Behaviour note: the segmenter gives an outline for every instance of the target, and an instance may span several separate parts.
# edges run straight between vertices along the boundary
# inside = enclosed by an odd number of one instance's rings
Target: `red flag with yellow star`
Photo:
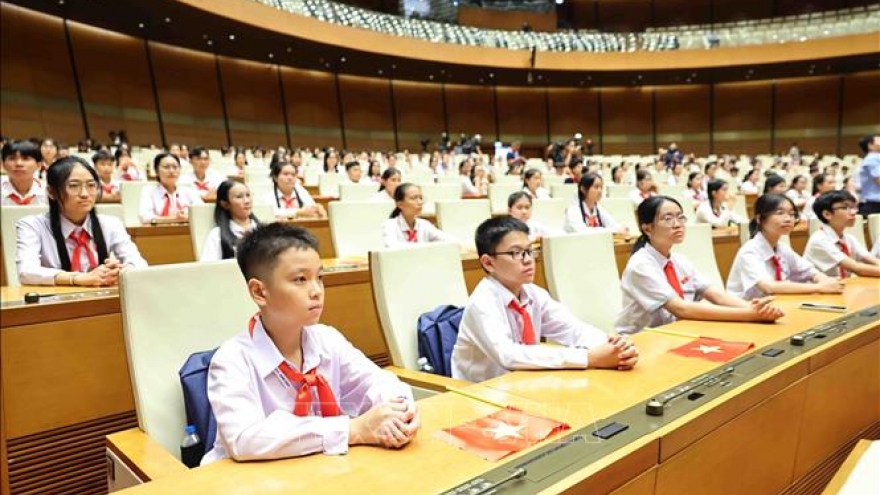
[[[558,432],[570,429],[569,425],[558,421],[531,415],[512,407],[508,407],[492,414],[455,427],[444,429],[436,434],[439,438],[461,449],[475,454],[489,461],[496,461],[512,453],[517,452],[541,441]]]
[[[691,342],[668,351],[686,357],[694,357],[706,359],[715,362],[726,362],[742,354],[755,347],[755,343],[749,342],[726,341],[709,337],[699,337]]]

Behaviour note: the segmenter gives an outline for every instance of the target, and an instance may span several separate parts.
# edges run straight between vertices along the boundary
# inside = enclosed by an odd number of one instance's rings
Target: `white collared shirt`
[[[655,193],[651,192],[643,193],[637,188],[629,193],[629,197],[632,202],[636,207],[639,205],[646,199],[656,195]]]
[[[527,187],[523,187],[521,192],[525,192],[528,195],[534,200],[541,199],[551,199],[551,195],[549,191],[543,187],[539,186],[534,193]]]
[[[156,218],[162,215],[165,203],[166,197],[169,193],[159,182],[144,186],[141,195],[139,214],[142,223],[147,224]],[[197,204],[204,204],[198,191],[192,188],[178,186],[173,194],[170,195],[170,206],[168,215],[173,216],[182,211],[186,211],[188,207]]]
[[[54,285],[55,276],[63,271],[55,239],[52,233],[49,213],[24,217],[16,223],[16,263],[20,281],[23,285]],[[98,217],[108,254],[113,253],[123,266],[144,267],[148,264],[143,258],[120,220],[113,216],[98,214]],[[68,250],[68,256],[72,257],[76,244],[73,240],[68,239],[70,233],[81,228],[87,231],[92,238],[90,246],[98,263],[102,263],[106,260],[97,259],[97,248],[91,223],[91,218],[87,217],[82,227],[76,226],[61,215],[60,220],[61,232]],[[87,267],[89,261],[86,251],[82,250],[80,263],[82,267]]]
[[[580,204],[576,203],[567,208],[565,214],[565,231],[570,233],[579,232],[585,232],[594,227],[589,227],[589,218],[598,216],[601,227],[594,228],[603,228],[615,232],[620,229],[620,226],[610,214],[597,203],[593,210],[589,210],[585,202]]]
[[[757,234],[740,248],[736,256],[727,281],[727,290],[738,297],[749,300],[767,295],[757,287],[758,281],[765,280],[775,281],[775,265],[771,258],[776,254],[779,258],[782,270],[782,280],[802,283],[811,282],[818,272],[807,260],[795,253],[789,245],[783,242],[778,242],[775,252],[761,232]]]
[[[291,217],[295,215],[298,210],[314,205],[315,201],[304,186],[297,181],[294,186],[294,190],[289,197],[285,196],[281,190],[276,187],[262,198],[262,204],[272,204],[276,217]],[[287,203],[285,200],[292,200],[292,207],[287,207]]]
[[[221,174],[210,168],[208,168],[206,172],[204,181],[199,181],[196,177],[194,173],[190,173],[182,175],[179,180],[179,184],[182,186],[192,187],[198,191],[199,195],[203,197],[211,192],[216,190],[223,181],[227,180],[227,178]],[[201,185],[205,189],[200,188],[199,185]]]
[[[379,202],[394,203],[394,199],[388,194],[386,190],[382,190],[375,193],[370,197],[370,201]]]
[[[102,181],[100,182],[100,186],[102,190],[102,194],[119,194],[121,186],[119,180],[115,178],[111,177],[110,183],[106,183]]]
[[[623,274],[621,282],[622,298],[622,308],[615,324],[615,329],[620,333],[636,333],[647,327],[656,327],[676,321],[676,317],[664,307],[667,302],[679,296],[669,283],[664,270],[666,263],[671,259],[683,292],[683,300],[688,301],[697,301],[709,285],[705,279],[683,255],[673,252],[669,259],[664,256],[649,243],[630,257]]]
[[[803,218],[810,220],[818,218],[815,213],[813,207],[816,200],[820,194],[817,194],[810,197],[807,200],[802,211],[803,211]]]
[[[214,261],[218,261],[223,259],[221,243],[221,234],[219,226],[214,226],[209,232],[206,238],[199,260],[201,262]],[[229,222],[230,230],[236,239],[241,239],[246,231],[237,223],[231,220]],[[251,228],[254,228],[254,223],[251,219]],[[235,251],[235,245],[232,250]]]
[[[228,457],[242,461],[293,457],[320,452],[327,454],[343,454],[347,452],[350,418],[360,416],[378,403],[400,397],[413,401],[412,390],[389,372],[380,369],[333,327],[318,324],[302,328],[303,370],[296,370],[305,373],[315,368],[329,383],[342,412],[338,417],[321,417],[315,389],[309,417],[293,415],[296,394],[288,388],[288,382],[279,378],[276,371],[284,359],[258,319],[254,327],[253,336],[246,330],[224,343],[213,356],[207,381],[208,395],[217,423],[217,434],[213,448],[202,460],[203,465]],[[288,363],[293,369],[297,369],[294,363]]]
[[[9,178],[4,176],[0,184],[0,194],[2,194],[2,198],[0,198],[0,205],[5,206],[20,206],[9,196],[13,196],[21,200],[25,200],[32,197],[35,198],[26,206],[48,205],[48,199],[45,191],[38,180],[34,179],[30,188],[27,193],[23,196],[16,190]]]
[[[821,272],[832,277],[840,277],[840,271],[839,264],[846,259],[847,255],[843,253],[838,242],[842,240],[846,245],[849,251],[849,257],[858,262],[864,262],[866,257],[871,255],[866,248],[860,244],[855,237],[845,232],[842,237],[838,237],[836,233],[829,225],[824,224],[811,235],[805,248],[804,257]],[[854,276],[852,272],[847,271],[847,276]]]
[[[758,194],[759,190],[757,184],[751,181],[744,181],[740,186],[740,192],[744,194]]]
[[[464,175],[460,175],[460,178],[462,186],[462,195],[476,195],[480,193],[472,181],[469,176]]]
[[[553,233],[550,229],[548,229],[541,224],[530,218],[526,224],[529,228],[529,232],[528,236],[530,241],[533,242],[539,237],[544,237]]]
[[[487,275],[479,283],[470,297],[463,314],[456,343],[453,350],[451,364],[453,378],[479,382],[504,374],[512,370],[563,369],[585,369],[589,366],[587,349],[597,347],[608,342],[608,336],[602,331],[579,320],[562,304],[552,299],[547,291],[533,284],[524,285],[518,302],[529,312],[533,323],[534,335],[538,342],[542,337],[567,347],[522,344],[522,322],[518,313],[507,306],[516,297],[497,280]]]
[[[722,204],[718,213],[712,209],[711,202],[705,201],[698,206],[696,212],[696,219],[698,223],[708,223],[715,227],[725,227],[732,224],[737,224],[746,222],[746,220],[739,216],[732,210],[728,209],[726,205]]]
[[[407,242],[409,228],[401,214],[394,218],[385,219],[383,230],[384,247],[397,247],[408,246],[414,243]],[[439,229],[427,220],[420,218],[415,218],[415,225],[416,237],[418,243],[442,242],[448,242],[459,243],[459,241],[451,235],[447,234]]]
[[[132,163],[126,171],[118,170],[117,175],[120,181],[138,181],[147,179],[147,174],[140,171],[138,167]]]

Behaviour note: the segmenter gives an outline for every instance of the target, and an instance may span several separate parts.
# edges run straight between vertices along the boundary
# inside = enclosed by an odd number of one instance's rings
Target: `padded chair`
[[[517,190],[522,188],[523,181],[521,177],[516,175],[496,175],[493,183],[498,184],[508,185],[513,184],[518,186]]]
[[[384,247],[383,234],[383,226],[394,206],[387,202],[376,202],[334,201],[329,203],[329,222],[332,241],[336,257],[365,256],[370,251]]]
[[[865,221],[863,215],[856,215],[856,219],[854,225],[845,229],[845,233],[849,234],[856,238],[861,244],[863,246],[867,247],[864,231],[864,225]],[[814,218],[809,220],[809,234],[811,235],[823,225],[820,220]]]
[[[517,182],[501,183],[497,183],[489,184],[488,191],[488,197],[490,202],[491,214],[506,214],[508,210],[508,199],[510,195],[522,189],[522,183],[518,181]]]
[[[339,198],[339,174],[330,172],[319,175],[319,195],[328,197]]]
[[[685,196],[686,191],[686,187],[681,185],[672,185],[663,183],[658,186],[659,194],[676,198],[677,199]]]
[[[747,208],[745,195],[737,194],[734,199],[733,212],[739,216],[744,219],[749,220]]]
[[[475,232],[480,223],[491,217],[489,199],[468,199],[467,200],[439,201],[436,204],[438,227],[446,233],[456,237],[464,248],[475,251]]]
[[[417,321],[419,316],[443,304],[464,306],[468,299],[459,246],[451,243],[427,243],[404,248],[385,248],[370,252],[370,271],[374,299],[393,365],[417,371],[418,350]],[[431,290],[418,290],[427,287]]]
[[[369,201],[371,197],[378,191],[378,185],[374,184],[339,184],[339,196],[341,201]]]
[[[194,205],[189,208],[189,227],[192,246],[195,260],[199,260],[201,255],[206,238],[211,229],[215,226],[213,214],[214,216],[215,204],[203,204],[199,205]]]
[[[613,332],[614,325],[622,306],[620,283],[615,257],[613,236],[611,232],[599,229],[595,229],[584,233],[546,236],[543,240],[543,259],[545,276],[551,295],[567,307],[575,316],[608,333]]]
[[[459,175],[447,175],[445,176],[438,176],[436,180],[437,184],[444,185],[455,185],[461,187],[462,182]]]
[[[532,219],[536,222],[552,232],[563,232],[565,223],[565,211],[572,202],[557,198],[551,199],[542,199],[533,201],[532,212]]]
[[[559,184],[551,187],[551,197],[554,198],[561,199],[569,203],[578,201],[578,186],[575,184]]]
[[[867,220],[869,228],[869,234],[872,242],[871,245],[871,249],[873,249],[874,244],[880,242],[880,213],[869,215]]]
[[[462,189],[460,184],[456,185],[438,184],[426,184],[421,186],[424,204],[423,209],[423,214],[431,215],[436,213],[436,201],[459,201],[462,197]]]
[[[604,209],[614,218],[616,222],[629,228],[630,234],[638,235],[639,231],[638,223],[636,217],[633,202],[627,198],[611,197],[601,201],[600,206]]]
[[[14,287],[21,286],[18,276],[16,263],[17,247],[16,223],[22,218],[27,216],[43,214],[49,211],[48,205],[40,205],[36,206],[0,206],[0,225],[2,225],[2,241],[4,269],[6,274],[7,286]]]
[[[136,227],[142,225],[139,214],[140,205],[140,201],[143,189],[146,185],[154,183],[151,181],[123,181],[120,185],[121,203],[123,208],[124,218],[124,223],[126,227]]]
[[[178,371],[190,354],[215,348],[245,328],[249,317],[258,310],[249,296],[239,269],[233,259],[211,263],[189,263],[157,266],[126,271],[120,279],[120,298],[124,335],[137,414],[140,429],[176,457],[186,422]]]
[[[608,198],[628,198],[630,193],[635,187],[629,185],[615,184],[607,184],[606,189]]]
[[[98,203],[95,207],[96,213],[104,215],[112,216],[118,218],[123,224],[125,220],[124,215],[124,208],[121,204],[115,203]]]
[[[675,252],[680,254],[687,258],[700,274],[704,276],[710,284],[721,288],[725,287],[724,282],[720,274],[714,252],[712,234],[712,225],[703,223],[705,224],[688,224],[687,231],[684,242],[674,247]]]

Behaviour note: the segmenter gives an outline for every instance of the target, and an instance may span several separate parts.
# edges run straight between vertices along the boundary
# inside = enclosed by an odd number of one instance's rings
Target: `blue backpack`
[[[432,366],[435,374],[451,377],[451,356],[457,337],[460,323],[464,309],[460,307],[451,305],[442,305],[429,312],[423,314],[419,317],[417,327],[419,356],[427,359],[428,363]]]
[[[216,435],[217,425],[207,394],[207,380],[209,367],[213,356],[217,349],[200,352],[191,354],[179,371],[179,375],[183,394],[187,423],[196,427],[197,434],[203,443],[206,453],[213,448]]]

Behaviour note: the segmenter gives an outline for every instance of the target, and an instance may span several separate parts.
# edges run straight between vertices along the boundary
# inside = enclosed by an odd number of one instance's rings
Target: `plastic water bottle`
[[[421,357],[417,359],[417,364],[419,371],[429,373],[434,373],[435,371],[433,367],[429,363],[426,357]]]
[[[201,440],[197,433],[195,425],[188,425],[185,429],[185,436],[180,447],[182,461],[187,467],[191,468],[198,467],[204,454],[204,448]]]

